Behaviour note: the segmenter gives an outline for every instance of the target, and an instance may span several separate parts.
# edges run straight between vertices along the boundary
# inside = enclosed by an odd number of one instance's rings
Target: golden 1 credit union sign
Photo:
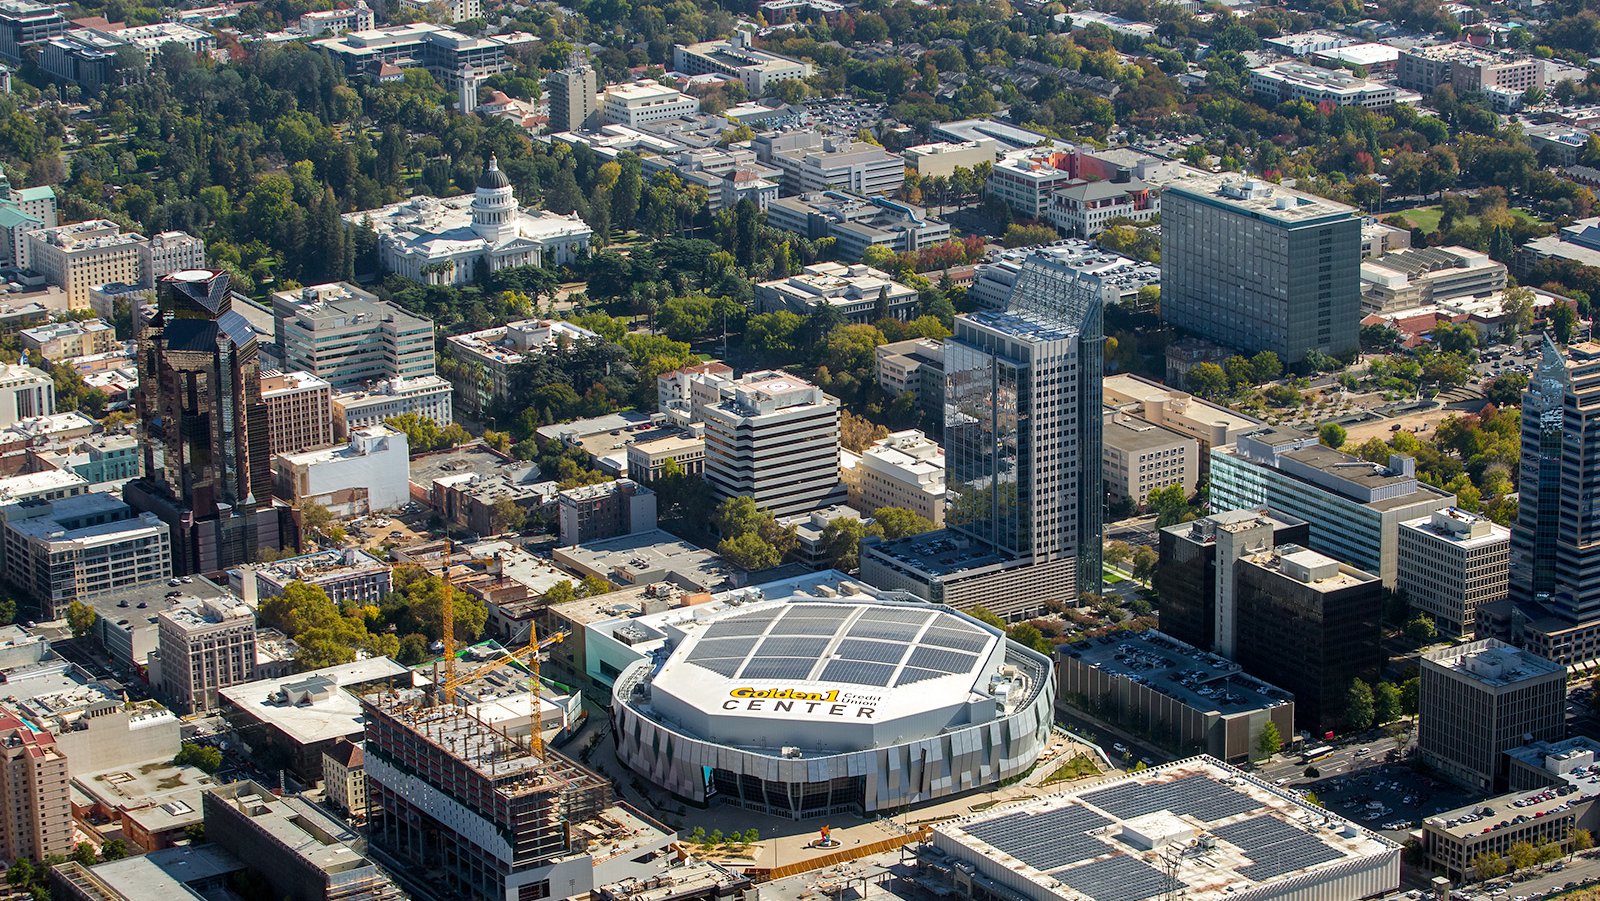
[[[785,713],[799,713],[842,718],[873,719],[877,705],[882,701],[880,696],[842,692],[836,689],[821,692],[782,688],[768,688],[738,687],[729,691],[729,699],[722,702],[722,709],[733,711]]]

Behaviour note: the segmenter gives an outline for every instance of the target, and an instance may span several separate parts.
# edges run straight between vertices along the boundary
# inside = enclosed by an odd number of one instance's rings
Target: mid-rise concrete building
[[[918,407],[932,414],[939,413],[944,397],[944,346],[942,341],[919,338],[879,345],[874,351],[878,386],[894,397],[909,391],[916,395]]]
[[[1104,402],[1107,406],[1195,439],[1202,455],[1199,462],[1202,473],[1209,470],[1211,448],[1234,443],[1240,435],[1264,425],[1261,420],[1194,396],[1188,393],[1133,374],[1120,373],[1107,376],[1104,381]]]
[[[1505,291],[1509,282],[1505,265],[1489,258],[1486,254],[1462,247],[1432,247],[1428,248],[1408,248],[1367,259],[1361,264],[1363,312],[1381,313],[1427,306],[1448,299],[1486,296]]]
[[[881,246],[897,252],[916,251],[951,239],[951,231],[948,222],[929,216],[921,207],[879,196],[868,198],[832,191],[825,191],[781,198],[772,202],[767,209],[769,225],[804,235],[813,240],[829,237],[835,238],[838,258],[852,261],[860,259],[868,247]]]
[[[1454,505],[1455,495],[1418,480],[1413,458],[1394,454],[1387,465],[1371,463],[1321,445],[1316,436],[1267,426],[1239,436],[1233,445],[1213,449],[1211,456],[1211,502],[1214,509],[1229,510],[1264,507],[1291,515],[1310,524],[1309,547],[1379,576],[1387,587],[1396,585],[1399,524]]]
[[[957,142],[941,141],[917,145],[906,149],[903,154],[905,160],[921,178],[950,177],[956,168],[974,170],[983,163],[994,164],[998,154],[998,145],[993,139],[981,138],[970,141]]]
[[[1295,100],[1302,100],[1317,105],[1328,103],[1338,106],[1355,106],[1375,110],[1387,110],[1396,103],[1397,90],[1393,85],[1356,76],[1346,71],[1319,67],[1297,62],[1282,62],[1250,70],[1250,87],[1257,96],[1264,98],[1274,105]]]
[[[754,45],[753,27],[740,26],[729,39],[708,41],[689,45],[674,45],[673,68],[688,75],[721,74],[737,77],[752,97],[764,97],[780,82],[808,78],[815,72],[812,64],[758,49]]]
[[[1245,671],[1293,693],[1300,727],[1317,733],[1343,728],[1348,691],[1353,680],[1375,681],[1386,658],[1381,645],[1382,584],[1376,576],[1295,544],[1240,557],[1233,569],[1235,584],[1231,607],[1218,603],[1217,651],[1239,662]]]
[[[510,68],[507,42],[491,36],[473,36],[439,25],[418,22],[410,24],[386,26],[364,31],[356,31],[314,41],[313,46],[325,51],[341,63],[348,77],[378,77],[384,65],[396,68],[424,67],[449,91],[457,90],[466,73],[486,78]]]
[[[253,610],[233,597],[224,595],[216,598],[180,600],[158,614],[159,689],[171,706],[183,713],[197,713],[216,709],[218,702],[218,690],[255,679],[257,653],[256,618]]]
[[[58,225],[57,202],[53,188],[46,186],[14,188],[4,174],[0,171],[0,264],[28,268],[27,233],[42,228],[53,228]]]
[[[24,501],[0,509],[4,525],[4,578],[38,606],[41,620],[53,620],[65,615],[68,605],[132,588],[172,578],[172,548],[169,528],[152,513],[136,513],[125,502],[108,493],[91,493],[53,500]]]
[[[1399,524],[1396,590],[1404,594],[1412,607],[1431,616],[1441,632],[1454,636],[1472,636],[1476,628],[1476,611],[1480,606],[1505,599],[1509,590],[1510,531],[1480,515],[1451,507],[1432,512],[1431,516]]]
[[[29,0],[4,0],[0,5],[0,58],[13,65],[22,63],[24,48],[38,45],[65,34],[69,29],[70,23],[54,6]]]
[[[298,22],[299,31],[311,37],[319,37],[323,35],[335,35],[353,31],[365,31],[373,29],[376,24],[375,13],[364,0],[355,0],[354,5],[329,10],[308,12],[302,15]]]
[[[600,99],[601,118],[604,123],[633,127],[652,122],[694,115],[700,110],[700,100],[652,80],[647,79],[631,83],[608,86],[602,93]]]
[[[111,283],[143,284],[141,253],[147,238],[135,233],[123,233],[120,226],[109,220],[90,220],[83,222],[30,231],[27,236],[29,267],[66,292],[69,309],[87,308],[89,289]]]
[[[413,414],[431,420],[442,427],[453,423],[453,386],[438,374],[417,378],[401,379],[397,378],[385,379],[367,387],[335,394],[331,399],[334,435],[339,438],[347,437],[352,431],[383,423],[395,416]]]
[[[807,265],[801,273],[781,279],[758,283],[755,287],[755,298],[761,312],[789,311],[806,317],[824,304],[833,308],[848,322],[866,325],[885,318],[906,321],[916,317],[918,310],[918,293],[915,289],[897,282],[887,273],[862,264],[824,262]]]
[[[351,432],[346,445],[275,456],[272,462],[277,493],[287,501],[318,503],[338,515],[362,515],[399,508],[409,501],[409,452],[406,434],[379,424]]]
[[[1335,356],[1359,349],[1361,221],[1349,206],[1258,180],[1182,168],[1180,176],[1164,182],[1162,198],[1162,318],[1194,335],[1251,353],[1271,349],[1286,364],[1297,364],[1312,350]]]
[[[465,334],[448,336],[444,350],[455,363],[446,373],[454,388],[454,401],[465,414],[477,417],[484,415],[494,404],[509,395],[513,371],[531,354],[538,354],[557,346],[603,340],[597,334],[574,324],[557,320],[530,319]]]
[[[630,478],[643,484],[650,484],[663,476],[670,463],[687,476],[699,476],[703,474],[705,459],[705,442],[703,424],[689,430],[631,442],[627,447],[627,472]]]
[[[1472,93],[1498,88],[1522,93],[1531,88],[1545,88],[1542,61],[1534,57],[1482,49],[1466,43],[1456,43],[1411,47],[1402,51],[1397,59],[1396,84],[1429,95],[1443,84],[1451,84],[1458,93]]]
[[[276,340],[287,369],[300,370],[325,380],[339,392],[362,387],[387,379],[417,379],[435,375],[434,327],[432,321],[407,311],[353,285],[339,282],[277,292],[271,296]]]
[[[1491,638],[1462,645],[1424,653],[1421,662],[1418,721],[1418,749],[1423,762],[1445,777],[1475,792],[1488,792],[1505,785],[1508,769],[1502,753],[1532,741],[1555,740],[1565,736],[1566,670],[1560,665]]]
[[[1160,191],[1151,185],[1122,173],[1110,180],[1074,180],[1057,187],[1051,196],[1044,219],[1070,237],[1094,238],[1114,221],[1127,220],[1144,223],[1160,216]]]
[[[887,507],[906,509],[932,522],[935,527],[943,527],[945,520],[946,490],[946,460],[941,446],[918,430],[904,430],[879,440],[862,452],[853,476],[847,483],[850,505],[865,514]]]
[[[1076,157],[1071,150],[1052,149],[1032,149],[1007,154],[994,165],[985,187],[986,194],[1003,202],[1021,216],[1038,220],[1044,219],[1055,191],[1076,180]]]
[[[12,860],[27,859],[41,860],[52,855],[65,856],[74,850],[73,820],[68,788],[67,756],[57,746],[53,735],[26,722],[9,710],[0,709],[0,801],[0,855]]]
[[[168,231],[152,235],[147,242],[139,245],[141,286],[152,289],[159,280],[174,272],[191,269],[202,269],[206,267],[205,245],[203,240],[181,231]]]
[[[544,80],[549,101],[549,130],[553,133],[573,131],[594,126],[598,123],[600,83],[598,72],[588,60],[576,56],[566,68],[551,72]]]
[[[838,136],[826,135],[813,129],[756,136],[751,144],[761,162],[777,167],[782,172],[781,189],[786,195],[826,191],[847,192],[867,196],[894,193],[904,184],[906,164],[902,157],[888,152],[881,146]]]
[[[839,479],[839,402],[802,378],[775,371],[761,371],[745,375],[728,386],[722,400],[704,409],[706,452],[704,477],[719,498],[750,496],[760,508],[782,517],[844,502],[846,493]]]
[[[602,539],[654,530],[657,525],[656,492],[630,479],[620,479],[614,481],[562,490],[556,497],[560,543],[571,546]]]
[[[1186,497],[1193,494],[1199,484],[1199,442],[1191,437],[1113,409],[1107,409],[1103,429],[1103,477],[1108,503],[1126,504],[1135,509],[1144,507],[1151,491],[1172,486],[1180,486]]]
[[[662,374],[657,376],[658,410],[680,425],[703,422],[705,408],[721,400],[723,388],[734,382],[734,370],[727,364],[714,360],[693,364]]]
[[[59,362],[78,357],[112,352],[120,346],[112,326],[99,319],[79,320],[51,323],[25,329],[18,333],[26,350],[44,360]]]
[[[288,454],[330,446],[333,442],[333,424],[331,418],[332,387],[327,381],[305,372],[286,372],[268,371],[261,374],[262,398],[267,408],[270,437],[270,452],[275,455]]]

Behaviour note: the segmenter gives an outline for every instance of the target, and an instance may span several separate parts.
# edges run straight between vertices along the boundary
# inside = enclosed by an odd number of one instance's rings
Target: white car
[[[1119,742],[1120,743],[1114,743],[1112,747],[1115,752],[1119,754],[1128,754],[1128,749],[1126,746]]]

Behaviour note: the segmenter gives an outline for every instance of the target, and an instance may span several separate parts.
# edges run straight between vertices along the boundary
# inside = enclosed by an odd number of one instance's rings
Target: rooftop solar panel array
[[[1118,856],[1102,860],[1097,860],[1054,874],[1055,878],[1073,889],[1098,901],[1139,901],[1161,895],[1167,887],[1167,879],[1163,873],[1140,860],[1127,856]]]
[[[1257,809],[1262,805],[1250,796],[1218,783],[1206,776],[1194,775],[1168,782],[1129,782],[1082,795],[1083,800],[1123,820],[1133,819],[1157,811],[1166,810],[1178,815],[1188,815],[1205,822],[1214,822]]]
[[[938,610],[860,607],[801,602],[737,614],[710,624],[685,659],[715,674],[730,678],[839,681],[878,687],[909,684],[973,670],[995,636]]]
[[[1112,821],[1076,804],[1040,813],[1018,813],[974,824],[964,828],[970,835],[1042,872],[1048,872],[1105,853],[1111,849],[1105,842],[1088,834],[1089,830],[1109,825]]]
[[[1255,881],[1262,881],[1341,858],[1343,854],[1316,836],[1274,817],[1258,816],[1214,829],[1215,836],[1236,846],[1252,860],[1251,864],[1236,868],[1240,874]]]

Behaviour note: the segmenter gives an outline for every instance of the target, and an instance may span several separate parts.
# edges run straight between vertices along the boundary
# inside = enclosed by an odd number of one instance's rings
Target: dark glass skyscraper
[[[156,513],[173,529],[173,573],[211,572],[253,560],[260,545],[278,546],[277,512],[271,506],[272,489],[267,410],[260,391],[260,370],[256,332],[240,313],[233,311],[227,273],[211,270],[181,270],[160,280],[156,314],[138,330],[139,388],[136,405],[145,430],[145,476],[129,484],[125,494],[131,507]]]

